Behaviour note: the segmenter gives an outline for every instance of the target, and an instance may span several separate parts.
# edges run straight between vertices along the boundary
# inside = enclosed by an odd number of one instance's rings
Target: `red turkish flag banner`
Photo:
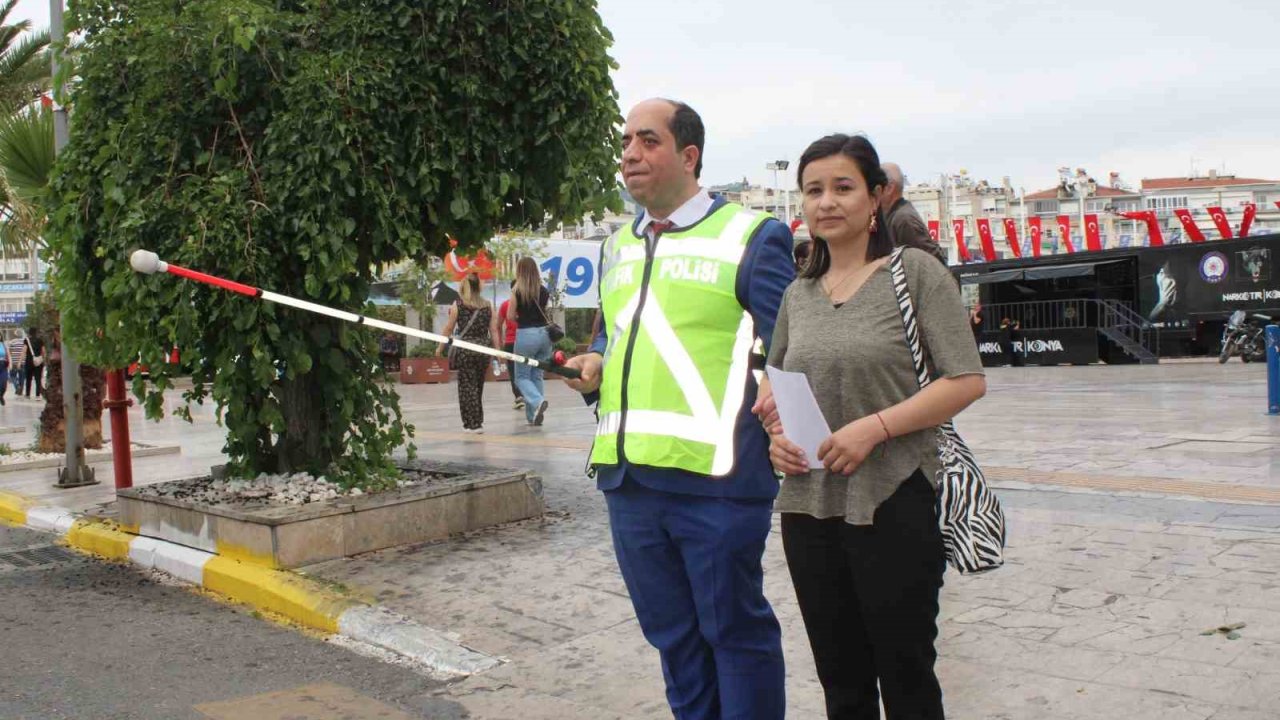
[[[1017,222],[1012,218],[1004,218],[1004,225],[1006,238],[1009,244],[1014,257],[1021,258],[1021,250],[1017,234]]]
[[[978,218],[976,222],[984,255],[987,262],[991,262],[996,260],[996,253],[989,219],[985,218]]]
[[[929,220],[927,222],[928,232],[932,241],[936,243],[940,241],[940,220]]]
[[[1142,211],[1140,212],[1129,212],[1121,213],[1122,216],[1131,219],[1143,221],[1146,224],[1148,232],[1148,244],[1152,247],[1158,247],[1164,244],[1161,230],[1159,224],[1156,211]]]
[[[1214,223],[1223,239],[1232,239],[1232,233],[1230,225],[1222,208],[1215,206],[1211,206],[1207,208]]]
[[[1066,215],[1058,215],[1057,220],[1058,228],[1068,253],[1073,253],[1077,251],[1071,241],[1070,230],[1070,216]]]
[[[962,263],[972,262],[972,258],[965,243],[964,237],[965,233],[965,221],[962,219],[953,219],[952,222],[958,253]]]
[[[1247,203],[1244,208],[1243,218],[1239,230],[1239,237],[1246,237],[1257,214],[1257,206],[1253,203]]]
[[[476,272],[481,280],[492,280],[495,276],[496,265],[485,250],[481,249],[473,256],[458,255],[455,248],[443,257],[446,270],[452,280],[460,281],[472,272]]]
[[[1042,235],[1043,234],[1042,223],[1042,218],[1038,217],[1033,217],[1028,219],[1029,230],[1032,241],[1032,250],[1033,256],[1037,258],[1041,256]]]
[[[1182,208],[1173,210],[1184,228],[1189,238],[1193,242],[1205,242],[1205,237],[1198,227],[1191,215],[1188,209]]]
[[[1090,251],[1101,251],[1101,245],[1100,232],[1098,218],[1097,214],[1087,214],[1084,216],[1085,224],[1085,236],[1087,249]]]

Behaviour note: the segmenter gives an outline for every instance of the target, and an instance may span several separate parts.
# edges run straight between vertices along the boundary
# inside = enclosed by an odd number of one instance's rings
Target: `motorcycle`
[[[1240,355],[1242,362],[1260,362],[1266,359],[1266,348],[1263,324],[1250,319],[1243,310],[1237,310],[1231,316],[1223,331],[1222,346],[1219,356],[1219,363],[1225,363],[1234,355]],[[1253,317],[1266,323],[1270,321],[1271,317],[1255,313]]]

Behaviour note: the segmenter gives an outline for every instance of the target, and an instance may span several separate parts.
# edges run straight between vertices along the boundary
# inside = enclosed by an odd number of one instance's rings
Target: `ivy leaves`
[[[167,277],[134,275],[124,260],[135,247],[151,248],[167,261],[360,313],[378,265],[444,253],[447,233],[475,248],[498,229],[595,215],[616,204],[617,110],[607,50],[611,40],[590,0],[512,0],[503,4],[440,0],[428,4],[389,0],[202,0],[134,0],[124,14],[111,0],[83,0],[74,7],[73,24],[84,34],[79,83],[72,97],[72,139],[55,172],[49,240],[57,261],[56,289],[69,333],[89,363],[119,367],[138,356],[153,369],[154,386],[134,385],[153,417],[164,409],[157,392],[170,384],[163,357],[177,345],[196,382],[188,401],[214,400],[228,429],[227,451],[241,471],[344,468],[352,482],[375,482],[388,471],[390,452],[410,438],[393,393],[382,381],[373,338],[364,330]]]

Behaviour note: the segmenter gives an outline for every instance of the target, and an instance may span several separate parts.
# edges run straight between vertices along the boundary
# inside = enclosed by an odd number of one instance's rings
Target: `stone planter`
[[[450,372],[448,366],[448,359],[444,357],[418,357],[414,358],[401,358],[400,363],[399,381],[406,384],[429,383],[446,383],[450,381]]]
[[[544,512],[541,478],[526,471],[445,463],[417,462],[412,469],[451,475],[448,480],[354,497],[343,497],[297,506],[200,505],[184,500],[148,495],[139,488],[118,491],[119,522],[133,532],[273,568],[291,568],[395,546],[438,540],[457,533],[539,516]]]

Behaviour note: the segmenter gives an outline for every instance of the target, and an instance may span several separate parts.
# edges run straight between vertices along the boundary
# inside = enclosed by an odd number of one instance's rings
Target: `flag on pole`
[[[1211,206],[1207,208],[1214,223],[1221,235],[1222,239],[1232,239],[1232,231],[1225,214],[1221,207]]]
[[[1004,218],[1005,235],[1015,258],[1021,257],[1022,255],[1017,233],[1017,222],[1012,218]]]
[[[991,262],[997,259],[994,245],[993,236],[990,225],[990,220],[986,218],[978,218],[976,222],[984,256],[987,262]]]
[[[1205,237],[1198,227],[1191,215],[1190,211],[1186,208],[1174,209],[1175,214],[1183,226],[1189,238],[1193,242],[1205,242]]]
[[[1057,215],[1057,222],[1059,231],[1068,253],[1069,254],[1077,252],[1070,238],[1070,216],[1066,215]]]
[[[1033,257],[1037,258],[1041,256],[1043,231],[1042,226],[1042,218],[1037,216],[1028,219],[1029,230],[1031,237],[1031,246]]]

